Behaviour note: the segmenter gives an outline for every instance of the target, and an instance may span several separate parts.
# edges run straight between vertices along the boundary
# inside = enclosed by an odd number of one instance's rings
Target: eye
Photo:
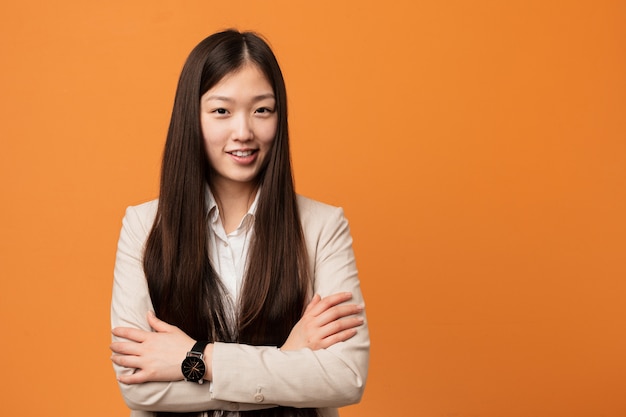
[[[212,113],[214,113],[220,115],[225,115],[229,112],[224,108],[217,108],[213,110],[212,109]]]
[[[258,108],[255,112],[259,114],[270,114],[274,112],[274,109],[273,109],[266,107],[260,107],[262,108]]]

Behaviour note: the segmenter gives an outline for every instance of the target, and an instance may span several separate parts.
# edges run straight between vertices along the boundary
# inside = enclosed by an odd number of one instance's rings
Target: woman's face
[[[264,75],[256,65],[248,63],[238,70],[228,74],[202,96],[200,105],[201,111],[200,122],[208,159],[213,171],[212,186],[219,190],[225,187],[253,187],[261,167],[270,150],[277,128],[276,102],[272,87]]]

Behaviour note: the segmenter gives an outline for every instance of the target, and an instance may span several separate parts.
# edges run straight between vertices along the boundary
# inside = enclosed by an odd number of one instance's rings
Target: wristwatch
[[[210,343],[207,341],[197,341],[188,353],[181,365],[181,370],[186,381],[195,382],[202,384],[204,380],[203,379],[206,372],[206,366],[204,360],[204,349]]]

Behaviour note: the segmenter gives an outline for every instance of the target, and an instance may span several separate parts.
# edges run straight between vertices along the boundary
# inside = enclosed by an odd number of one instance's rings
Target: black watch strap
[[[197,353],[203,355],[206,347],[210,342],[208,341],[197,341],[192,348],[190,352],[191,353],[192,352]]]

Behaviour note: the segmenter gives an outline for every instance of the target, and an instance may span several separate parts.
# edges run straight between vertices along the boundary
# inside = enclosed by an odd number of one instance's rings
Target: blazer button
[[[233,403],[235,402],[228,404],[228,409],[231,411],[238,411],[240,407],[238,403]]]
[[[264,401],[264,396],[262,394],[258,393],[254,395],[254,401],[258,403],[260,403]]]

